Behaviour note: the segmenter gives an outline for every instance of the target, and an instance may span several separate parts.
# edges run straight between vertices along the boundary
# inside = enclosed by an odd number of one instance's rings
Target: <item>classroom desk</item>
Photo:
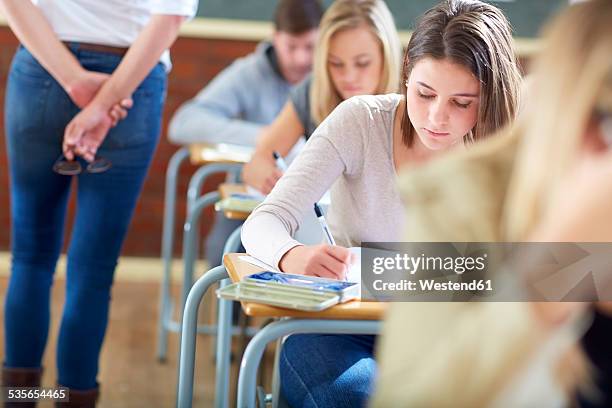
[[[228,197],[232,194],[237,193],[246,194],[247,192],[246,185],[242,184],[224,183],[219,186],[219,190],[220,198],[223,199]],[[229,210],[224,210],[223,212],[225,217],[229,219],[236,220],[246,220],[250,214],[250,212],[235,211]]]
[[[200,144],[195,144],[176,151],[169,162],[166,174],[163,229],[162,234],[162,250],[163,270],[159,306],[157,356],[160,361],[165,361],[167,353],[169,331],[179,332],[181,328],[180,323],[172,319],[173,301],[170,292],[171,273],[174,242],[174,232],[176,213],[177,180],[181,165],[189,158],[192,164],[202,165],[190,180],[187,195],[187,216],[184,228],[184,234],[187,244],[183,248],[183,258],[185,264],[183,285],[180,303],[181,310],[184,305],[186,297],[193,280],[193,265],[197,256],[198,239],[197,234],[199,217],[202,211],[206,206],[214,204],[219,198],[219,193],[216,191],[200,196],[202,186],[208,177],[216,173],[228,173],[234,181],[238,179],[239,172],[243,163],[248,160],[253,149],[243,146],[223,144],[218,145]],[[209,328],[204,328],[202,332],[210,332]]]
[[[284,317],[318,319],[341,319],[364,320],[379,320],[383,315],[386,310],[386,303],[359,301],[346,302],[318,312],[308,312],[271,306],[255,303],[241,302],[244,311],[246,315],[256,317]],[[229,253],[224,256],[224,264],[232,282],[239,282],[246,276],[262,271],[263,269],[239,259],[244,254]]]
[[[190,158],[191,162],[195,164],[208,163],[239,163],[243,164],[249,162],[255,148],[248,146],[221,143],[217,144],[197,143],[189,146]]]
[[[380,321],[386,310],[387,305],[382,303],[353,301],[348,303],[338,305],[320,312],[305,312],[251,303],[242,303],[243,309],[248,316],[281,317],[285,319],[267,325],[256,334],[247,346],[241,365],[238,387],[238,407],[255,407],[256,372],[267,343],[287,335],[295,333],[376,334],[380,331]],[[237,259],[245,254],[227,253],[224,257],[224,265],[212,269],[200,277],[189,293],[184,311],[179,366],[179,375],[177,395],[177,407],[183,408],[192,407],[195,349],[198,306],[207,290],[215,283],[230,278],[235,282],[247,275],[261,271],[263,269]],[[227,406],[228,377],[224,374],[229,373],[229,349],[231,345],[231,308],[220,308],[224,311],[219,315],[216,359],[217,363],[216,371],[217,377],[215,407]]]
[[[237,407],[242,408],[255,408],[256,382],[257,371],[267,344],[291,334],[302,333],[364,334],[377,334],[380,330],[380,321],[384,315],[387,307],[386,303],[360,301],[356,300],[334,306],[319,312],[307,312],[270,306],[256,303],[242,302],[242,308],[247,316],[283,318],[263,327],[252,339],[245,350],[240,368],[237,393]],[[224,264],[229,275],[233,282],[238,282],[246,276],[260,271],[262,269],[239,259],[240,254],[225,254],[224,259]]]

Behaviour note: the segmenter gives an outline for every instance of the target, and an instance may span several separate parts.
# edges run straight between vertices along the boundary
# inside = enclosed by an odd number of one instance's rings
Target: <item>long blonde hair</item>
[[[612,114],[612,6],[610,0],[593,0],[569,7],[547,27],[541,53],[536,60],[526,109],[515,126],[465,152],[461,152],[404,175],[404,196],[422,194],[407,204],[407,214],[413,214],[407,239],[439,241],[525,240],[538,222],[538,216],[545,212],[556,185],[576,160],[587,125],[598,109]],[[500,395],[550,337],[527,303],[454,303],[395,303],[389,312],[378,358],[380,362],[379,390],[373,406],[448,407],[487,406]],[[577,389],[589,394],[592,369],[576,341],[555,360],[554,372],[556,383],[572,397]],[[474,198],[463,203],[459,202],[469,195]],[[416,204],[422,212],[415,212],[411,204]]]
[[[518,147],[517,160],[508,193],[508,199],[505,214],[505,235],[511,240],[523,240],[527,238],[540,217],[548,208],[553,193],[579,154],[584,132],[595,110],[605,100],[609,101],[612,95],[612,3],[608,0],[594,0],[571,6],[546,29],[546,46],[534,65],[532,94],[527,102],[525,115],[520,119],[526,124]],[[612,106],[607,106],[608,111],[612,113]]]
[[[343,99],[334,86],[328,71],[328,59],[329,45],[333,35],[343,30],[354,28],[364,25],[371,29],[372,33],[379,39],[383,54],[383,68],[376,93],[381,94],[399,91],[399,73],[401,62],[401,45],[393,17],[383,0],[336,0],[324,14],[319,30],[319,36],[315,52],[312,83],[310,91],[311,111],[311,117],[318,126]]]

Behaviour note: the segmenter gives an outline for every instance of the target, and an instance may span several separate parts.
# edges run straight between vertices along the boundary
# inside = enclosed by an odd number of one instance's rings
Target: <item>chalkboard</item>
[[[491,0],[490,2],[503,10],[511,22],[516,37],[536,37],[543,23],[561,7],[567,4],[568,0]],[[276,0],[200,0],[197,16],[212,18],[264,21],[270,21],[276,4]],[[413,28],[416,17],[437,3],[437,0],[386,0],[387,4],[395,18],[399,30],[409,30]],[[332,0],[323,0],[323,4],[328,7]]]

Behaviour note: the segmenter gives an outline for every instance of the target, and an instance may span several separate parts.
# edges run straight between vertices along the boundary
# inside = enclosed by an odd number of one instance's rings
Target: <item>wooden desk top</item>
[[[229,144],[214,144],[198,143],[189,145],[190,157],[191,164],[199,165],[209,163],[247,163],[250,159],[254,150],[253,147]]]
[[[219,186],[219,191],[221,199],[227,198],[234,193],[247,193],[245,185],[241,184],[234,184],[224,183]],[[250,214],[250,212],[235,211],[229,210],[223,210],[224,215],[229,219],[238,220],[246,220]]]
[[[317,319],[375,320],[381,320],[387,308],[387,303],[359,301],[355,300],[346,303],[340,304],[319,312],[308,312],[276,307],[255,303],[251,303],[241,302],[243,310],[247,316],[274,317],[293,317]],[[240,260],[238,256],[244,256],[245,254],[230,253],[225,255],[223,261],[230,277],[233,282],[238,282],[245,276],[262,271],[262,269],[245,261]]]

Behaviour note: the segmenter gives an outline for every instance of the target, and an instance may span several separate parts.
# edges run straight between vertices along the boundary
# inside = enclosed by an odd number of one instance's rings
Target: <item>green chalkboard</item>
[[[506,14],[514,28],[515,36],[520,37],[535,37],[544,21],[557,11],[561,7],[567,4],[567,0],[491,0],[489,2],[501,8]],[[200,0],[197,16],[212,18],[234,19],[264,21],[270,21],[276,4],[276,0]],[[399,30],[409,30],[413,27],[415,18],[438,2],[437,0],[387,0],[387,4],[395,18]],[[324,0],[323,5],[328,6],[333,0]]]

